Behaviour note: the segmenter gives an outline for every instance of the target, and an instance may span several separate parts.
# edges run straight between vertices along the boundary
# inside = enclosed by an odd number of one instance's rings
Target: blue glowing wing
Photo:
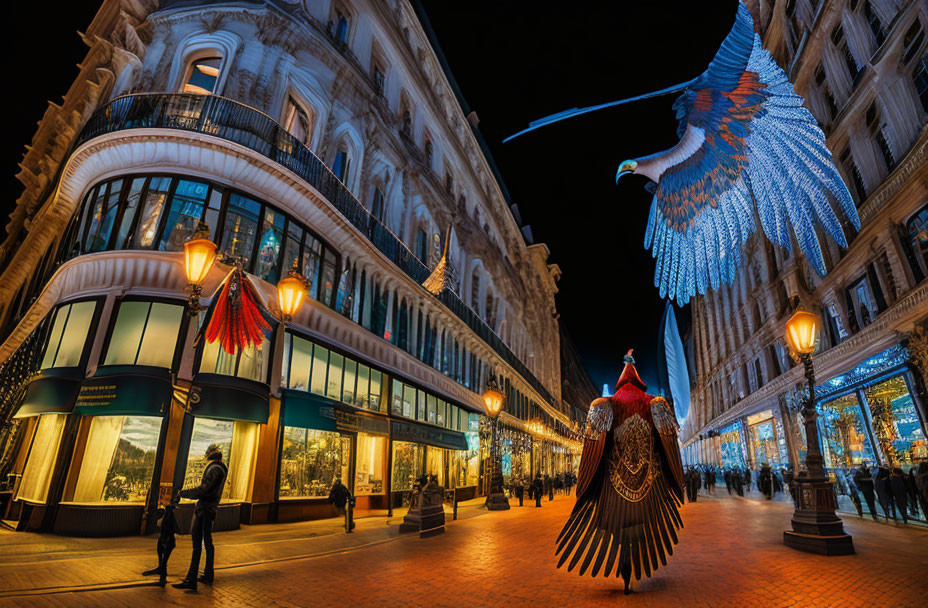
[[[664,356],[667,372],[667,382],[673,405],[673,409],[680,425],[683,425],[689,410],[691,397],[689,375],[684,348],[676,320],[672,304],[668,301],[665,307],[662,332]]]
[[[684,304],[694,295],[733,281],[740,263],[741,248],[755,228],[755,209],[765,234],[772,241],[791,251],[791,238],[794,234],[802,252],[821,276],[827,272],[815,228],[818,222],[841,247],[848,246],[836,208],[857,228],[861,227],[854,202],[836,169],[822,131],[787,78],[754,33],[750,12],[740,3],[735,25],[706,72],[700,76],[674,104],[680,123],[681,143],[670,150],[638,160],[639,172],[658,179],[644,242],[657,260],[654,283],[662,296]]]

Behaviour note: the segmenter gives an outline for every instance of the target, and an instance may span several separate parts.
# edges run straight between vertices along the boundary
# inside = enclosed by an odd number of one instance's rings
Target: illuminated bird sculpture
[[[560,120],[640,99],[684,91],[673,105],[679,122],[679,143],[671,149],[621,163],[615,179],[631,174],[643,175],[657,184],[650,187],[654,194],[644,241],[656,259],[655,284],[662,298],[676,299],[681,306],[694,295],[733,281],[741,259],[741,248],[755,228],[755,214],[769,240],[791,251],[791,233],[811,265],[823,276],[827,272],[816,232],[817,222],[842,248],[847,246],[839,212],[859,230],[860,223],[853,200],[835,167],[823,133],[782,70],[762,46],[748,9],[740,2],[734,26],[705,72],[692,81],[652,93],[587,108],[569,110],[532,122],[529,127],[506,140]]]
[[[610,575],[614,568],[616,577],[623,576],[626,594],[633,574],[637,581],[665,565],[677,540],[676,529],[683,525],[677,508],[683,501],[683,471],[677,438],[678,428],[674,414],[665,399],[644,393],[646,386],[639,377],[630,350],[625,357],[625,365],[613,395],[595,400],[590,406],[586,427],[586,436],[579,469],[575,507],[557,539],[558,568],[566,563],[569,572],[579,565],[579,573]]]
[[[264,305],[257,291],[238,263],[221,284],[207,310],[203,322],[195,340],[197,344],[204,338],[208,344],[219,341],[222,348],[228,354],[234,354],[252,346],[259,347],[270,334],[274,318]]]

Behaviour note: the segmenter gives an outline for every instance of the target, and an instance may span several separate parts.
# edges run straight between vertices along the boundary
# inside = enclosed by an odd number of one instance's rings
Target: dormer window
[[[374,193],[372,198],[371,213],[377,220],[382,221],[384,212],[384,196],[383,191],[379,186],[374,188]]]
[[[217,89],[218,80],[220,73],[221,57],[208,57],[195,60],[191,63],[184,81],[183,92],[206,95],[215,93]]]

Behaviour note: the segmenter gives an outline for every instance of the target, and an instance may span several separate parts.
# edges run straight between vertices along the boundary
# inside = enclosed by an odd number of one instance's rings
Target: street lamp
[[[487,415],[490,419],[492,432],[491,439],[491,464],[490,491],[485,502],[487,510],[507,510],[511,507],[503,489],[502,466],[498,443],[498,417],[503,408],[504,398],[498,387],[495,378],[491,376],[483,394],[484,407]]]
[[[284,321],[289,322],[300,310],[305,300],[307,293],[305,280],[298,270],[298,258],[294,262],[289,272],[288,276],[280,280],[277,285],[278,304]]]
[[[806,457],[801,470],[795,479],[796,489],[796,506],[792,520],[792,530],[784,530],[784,544],[799,550],[826,555],[845,555],[854,553],[852,537],[844,532],[842,522],[836,513],[837,500],[834,487],[827,477],[820,445],[815,407],[815,381],[812,357],[820,324],[817,316],[809,312],[798,310],[786,323],[786,339],[789,346],[803,364],[809,395],[802,409],[807,445]]]
[[[187,287],[191,291],[188,301],[188,309],[193,316],[201,311],[200,299],[202,291],[202,283],[206,278],[215,260],[218,246],[209,239],[209,226],[203,222],[199,222],[196,230],[184,243],[184,252],[185,272],[188,283]]]

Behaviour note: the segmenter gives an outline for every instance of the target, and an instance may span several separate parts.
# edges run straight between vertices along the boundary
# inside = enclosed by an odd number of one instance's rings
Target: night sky
[[[650,200],[644,177],[632,176],[614,184],[615,171],[620,161],[657,152],[676,144],[676,121],[670,108],[675,96],[667,96],[603,111],[550,126],[503,145],[501,139],[527,126],[530,121],[564,109],[588,106],[659,89],[691,79],[703,71],[733,23],[737,0],[705,2],[588,2],[580,3],[483,0],[425,0],[424,5],[441,47],[469,106],[479,114],[480,126],[524,222],[531,225],[536,242],[546,242],[563,273],[557,305],[596,385],[615,383],[623,352],[634,347],[640,373],[653,390],[656,377],[657,332],[664,306],[652,284],[654,262],[642,244]],[[99,5],[99,1],[56,2],[50,15],[48,3],[17,3],[17,22],[43,26],[15,28],[3,38],[7,83],[16,85],[2,149],[3,211],[6,216],[23,189],[13,175],[49,101],[60,102],[87,50],[75,32],[85,30]],[[682,330],[687,326],[686,311],[677,314]]]

